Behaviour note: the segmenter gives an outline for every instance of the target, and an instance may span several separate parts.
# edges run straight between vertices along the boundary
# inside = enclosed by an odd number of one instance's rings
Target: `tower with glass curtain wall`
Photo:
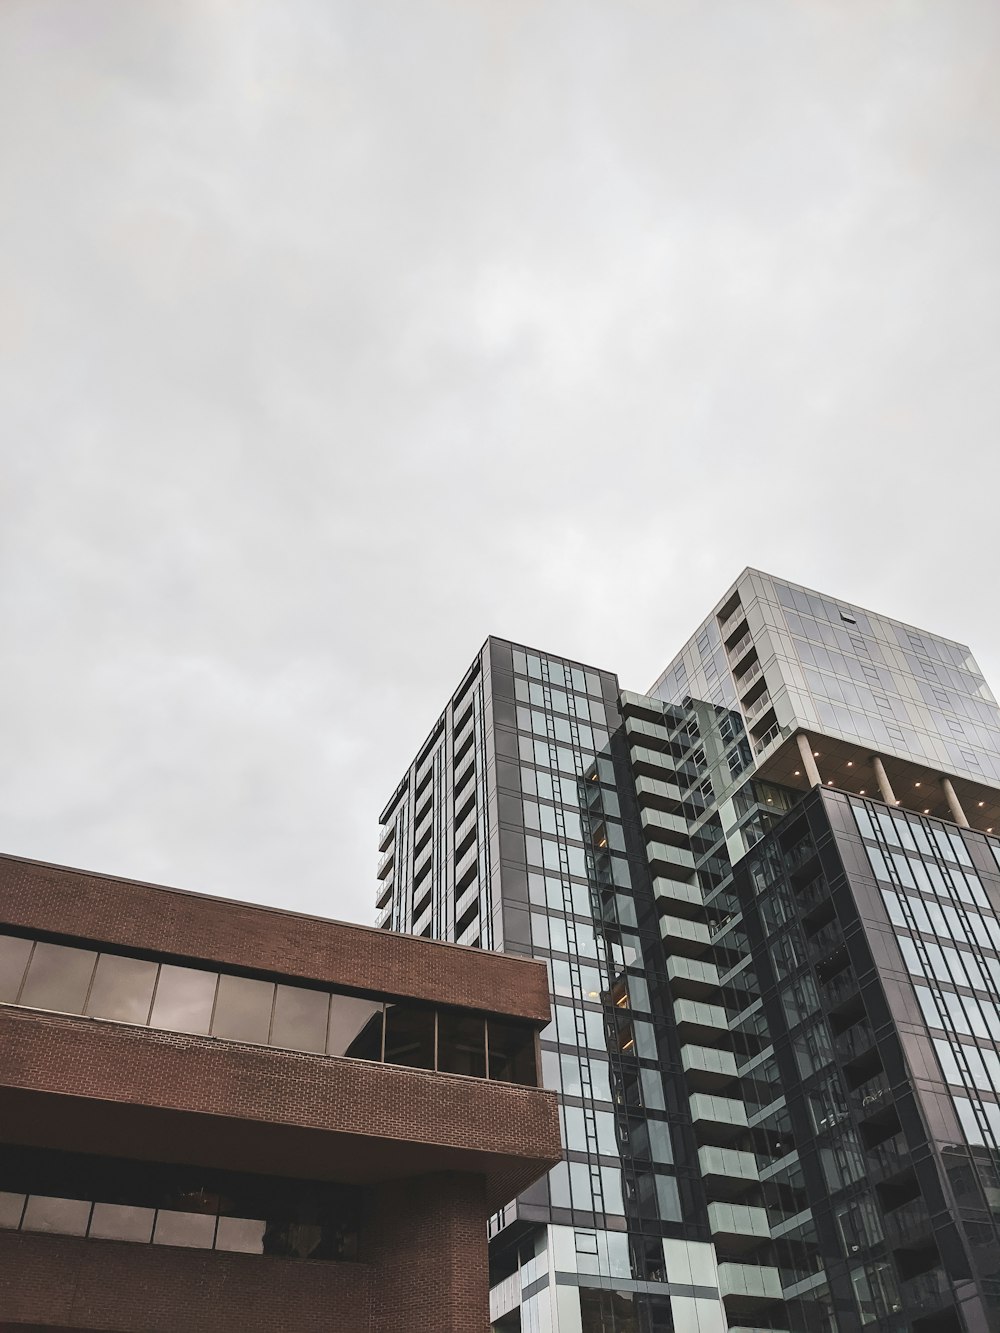
[[[560,1090],[567,1161],[493,1219],[493,1319],[496,1330],[644,1333],[863,1328],[924,1333],[999,1328],[991,1294],[1000,1259],[992,1209],[1000,1194],[997,1174],[1000,1011],[990,1002],[1000,980],[1000,841],[1000,713],[967,647],[747,569],[645,696],[621,690],[615,675],[490,638],[462,682],[381,817],[380,924],[493,949],[532,953],[548,959],[556,1018],[541,1040],[546,1083]]]

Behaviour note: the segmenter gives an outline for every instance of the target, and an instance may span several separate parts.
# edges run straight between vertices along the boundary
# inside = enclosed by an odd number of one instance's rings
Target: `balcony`
[[[713,963],[680,956],[672,956],[667,959],[666,972],[672,993],[676,996],[689,996],[693,998],[703,998],[718,990],[720,978],[717,966]]]
[[[755,660],[748,668],[745,673],[737,678],[736,683],[738,691],[742,696],[749,688],[762,673],[763,669],[759,660]]]
[[[834,1045],[841,1059],[848,1062],[860,1059],[874,1050],[875,1046],[874,1033],[867,1019],[863,1019],[835,1036]]]
[[[377,868],[377,878],[380,880],[384,879],[389,873],[393,867],[395,855],[395,849],[393,845],[379,860]]]
[[[706,1144],[698,1149],[699,1166],[706,1189],[718,1199],[732,1199],[746,1193],[748,1189],[759,1185],[759,1176],[756,1159],[753,1153]]]
[[[745,706],[743,711],[746,719],[749,723],[768,709],[772,704],[772,700],[769,692],[765,689],[762,693],[753,700],[753,702]]]
[[[681,804],[682,797],[680,789],[675,783],[641,775],[636,779],[635,787],[640,806],[674,813]]]
[[[752,636],[748,630],[745,634],[740,637],[735,644],[727,649],[730,661],[735,664],[751,650],[754,646]]]
[[[919,1197],[884,1214],[884,1228],[886,1241],[891,1249],[914,1249],[933,1242],[933,1228],[930,1216],[923,1198]]]
[[[675,846],[659,841],[648,841],[646,850],[651,871],[656,876],[691,881],[695,874],[695,864],[693,854],[685,848]]]
[[[625,729],[630,742],[641,744],[651,742],[654,748],[666,748],[668,740],[668,731],[663,721],[657,722],[629,715],[625,719]]]
[[[630,750],[630,760],[633,771],[637,776],[647,776],[658,782],[668,786],[674,785],[676,770],[674,761],[670,753],[638,744],[632,744]]]
[[[735,1263],[720,1263],[718,1267],[719,1291],[727,1306],[735,1310],[752,1310],[782,1298],[782,1290],[777,1268],[770,1266],[760,1266]]]
[[[738,1099],[697,1092],[690,1095],[689,1104],[692,1121],[700,1142],[724,1147],[728,1142],[746,1132],[749,1123],[745,1104]]]
[[[846,967],[826,980],[820,980],[820,992],[825,1008],[829,1011],[836,1010],[854,1000],[860,1000],[860,992],[857,977],[852,967]]]
[[[912,1169],[912,1157],[904,1135],[901,1131],[868,1150],[868,1155],[872,1177],[878,1181],[883,1181],[901,1173]]]
[[[393,894],[394,881],[393,876],[379,882],[376,889],[376,901],[375,905],[377,910],[382,910],[391,899]]]
[[[804,916],[831,901],[831,892],[829,884],[825,876],[820,874],[807,881],[803,887],[796,886],[796,901],[799,912]]]
[[[771,1238],[766,1211],[764,1208],[724,1202],[713,1202],[708,1204],[708,1214],[711,1234],[714,1240],[730,1250],[743,1250],[750,1249]]]
[[[669,952],[693,957],[697,957],[706,952],[710,945],[710,935],[707,925],[699,921],[690,920],[667,914],[660,920],[660,933],[665,945],[668,946]]]
[[[682,1046],[681,1051],[682,1068],[684,1069],[690,1087],[695,1090],[712,1092],[721,1089],[734,1080],[738,1074],[735,1058],[731,1052],[689,1043]]]
[[[388,848],[389,844],[393,841],[395,834],[395,822],[381,826],[378,841],[378,851],[383,854]]]
[[[781,728],[777,723],[771,726],[759,737],[754,740],[753,745],[754,753],[759,755],[773,743],[780,738],[782,733]]]
[[[685,998],[681,998],[674,1001],[674,1016],[679,1036],[682,1041],[707,1042],[716,1042],[730,1033],[726,1010],[722,1006]]]
[[[663,903],[672,913],[689,917],[701,917],[704,911],[704,899],[702,891],[698,885],[657,876],[653,881],[653,892],[658,902]]]
[[[375,920],[375,927],[379,929],[386,928],[387,924],[390,920],[392,915],[392,905],[390,901],[389,905],[377,913]]]
[[[880,1072],[855,1088],[851,1094],[851,1102],[856,1113],[861,1120],[869,1119],[878,1115],[893,1105],[893,1099],[888,1079],[884,1072]]]
[[[740,604],[724,621],[720,622],[719,628],[721,637],[725,640],[729,639],[740,624],[746,620],[746,612]]]
[[[689,828],[687,820],[679,816],[656,809],[642,809],[641,820],[647,841],[655,841],[671,843],[684,847],[689,845]]]
[[[822,927],[807,939],[807,948],[814,961],[820,961],[830,957],[843,947],[843,935],[838,921],[832,920]]]
[[[908,1280],[899,1282],[898,1286],[901,1302],[905,1310],[915,1313],[927,1314],[954,1303],[954,1293],[944,1271],[939,1267]]]
[[[495,1323],[513,1310],[520,1304],[521,1296],[521,1280],[520,1271],[516,1271],[491,1288],[489,1300],[490,1320],[491,1324]]]

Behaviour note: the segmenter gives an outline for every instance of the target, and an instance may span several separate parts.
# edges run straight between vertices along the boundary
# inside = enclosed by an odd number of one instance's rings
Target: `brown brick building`
[[[545,967],[536,962],[0,856],[0,1329],[237,1330],[342,1333],[485,1333],[488,1327],[487,1217],[559,1160],[556,1097],[536,1086],[536,1033],[550,1017]]]

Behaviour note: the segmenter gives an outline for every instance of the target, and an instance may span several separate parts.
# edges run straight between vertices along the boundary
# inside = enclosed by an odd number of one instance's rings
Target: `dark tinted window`
[[[157,1213],[153,1239],[154,1244],[196,1248],[211,1248],[214,1242],[216,1219],[215,1213],[205,1214],[161,1209]]]
[[[259,1254],[264,1252],[264,1234],[267,1225],[265,1221],[240,1218],[220,1217],[216,1236],[215,1247],[221,1250]]]
[[[150,1021],[152,1026],[182,1032],[205,1034],[209,1032],[217,980],[216,974],[163,963],[160,969]]]
[[[19,1002],[25,1006],[56,1010],[69,1013],[82,1013],[97,956],[94,951],[38,942],[33,952]]]
[[[381,1060],[383,1002],[334,994],[331,998],[329,1027],[328,1054],[373,1060]]]
[[[8,1228],[15,1229],[19,1227],[26,1195],[7,1192],[0,1192],[0,1228]]]
[[[324,992],[277,984],[270,1043],[275,1046],[323,1053],[326,1049],[328,1016],[330,997]]]
[[[386,1007],[385,1062],[433,1070],[435,1062],[435,1014],[432,1008],[425,1009],[415,1005],[388,1003]]]
[[[93,1238],[125,1240],[144,1243],[150,1243],[156,1211],[151,1208],[99,1202],[94,1205],[89,1234]]]
[[[99,958],[87,1006],[87,1013],[92,1016],[139,1024],[147,1024],[157,972],[157,964],[143,960],[102,953]]]
[[[485,1077],[485,1021],[483,1017],[441,1010],[438,1017],[438,1070],[480,1077]]]
[[[222,974],[220,978],[212,1027],[212,1035],[236,1040],[266,1044],[268,1040],[275,988],[273,983]]]
[[[491,1018],[488,1022],[489,1056],[489,1078],[532,1086],[538,1085],[535,1062],[535,1035],[533,1030],[523,1025],[513,1024]]]
[[[0,936],[0,1002],[12,1003],[16,1001],[32,945],[32,941],[8,936]]]
[[[22,1225],[23,1230],[79,1235],[86,1234],[91,1207],[90,1201],[34,1195],[28,1198]]]

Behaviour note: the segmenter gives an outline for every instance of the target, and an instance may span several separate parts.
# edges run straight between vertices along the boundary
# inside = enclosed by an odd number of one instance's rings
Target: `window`
[[[327,1030],[331,996],[327,992],[279,984],[276,988],[270,1043],[275,1046],[323,1053],[327,1048]]]
[[[220,976],[212,1026],[212,1035],[233,1040],[264,1044],[268,1042],[275,987],[273,983],[225,974]]]
[[[307,985],[288,984],[15,937],[0,933],[0,1003],[13,1003],[174,1031],[324,1055],[387,1062],[452,1074],[537,1085],[534,1025],[515,1020],[487,1019],[485,1015],[413,1001],[351,995]],[[564,916],[532,913],[533,934],[543,928],[546,946],[568,952],[567,922],[575,934],[574,953],[597,953],[593,929]],[[597,968],[582,967],[574,984],[568,964],[557,960],[551,966],[560,970],[557,989],[572,995],[584,987],[587,997],[599,999],[604,982]],[[567,880],[534,876],[544,897],[550,891],[561,903],[568,894],[576,911],[589,913],[588,889]],[[604,1047],[601,1012],[580,1010],[587,1042]]]
[[[148,1022],[157,971],[157,963],[110,954],[102,954],[99,958],[87,1006],[87,1015],[142,1025]]]
[[[150,1021],[152,1026],[180,1032],[207,1034],[209,1030],[218,978],[216,974],[185,967],[163,964],[160,969]]]
[[[488,1022],[489,1066],[489,1078],[532,1086],[537,1084],[535,1068],[534,1033],[522,1025],[518,1025],[491,1018]]]
[[[94,951],[38,942],[33,952],[21,994],[20,1003],[25,1006],[69,1013],[82,1013],[97,957]]]
[[[331,998],[327,1051],[328,1055],[374,1060],[382,1059],[383,1013],[384,1005],[380,1001],[334,994]]]
[[[486,1075],[486,1061],[485,1046],[486,1024],[483,1018],[445,1010],[440,1010],[438,1018],[438,1067],[439,1071],[482,1077]]]
[[[398,1004],[388,1003],[385,1012],[385,1062],[426,1069],[435,1069],[435,1011],[430,1008],[420,1008],[413,1004]]]

